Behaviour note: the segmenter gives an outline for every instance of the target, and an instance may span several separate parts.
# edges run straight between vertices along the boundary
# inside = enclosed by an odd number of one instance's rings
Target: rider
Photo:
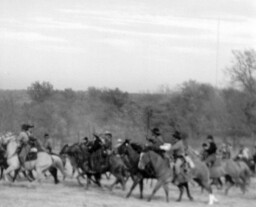
[[[102,147],[103,146],[103,142],[99,136],[95,134],[93,134],[94,138],[93,139],[93,143],[89,151],[91,152],[91,153],[96,151]]]
[[[216,145],[214,139],[212,135],[208,135],[207,138],[208,143],[208,147],[206,148],[207,156],[205,160],[205,164],[206,163],[208,167],[211,167],[214,163],[216,159],[217,146]]]
[[[185,152],[185,148],[184,144],[182,140],[182,137],[179,131],[175,131],[173,135],[172,136],[174,139],[174,143],[169,152],[173,157],[174,159],[175,164],[174,169],[176,174],[179,174],[180,172],[180,167],[181,165],[184,161]]]
[[[104,135],[105,143],[106,146],[105,147],[110,150],[112,150],[112,133],[108,131],[105,131]]]
[[[49,135],[50,134],[46,133],[44,135],[45,141],[44,146],[48,153],[52,153],[52,149],[53,145],[52,140]]]
[[[81,144],[85,145],[86,147],[89,143],[89,141],[88,137],[84,137],[81,142]]]
[[[26,159],[27,156],[30,150],[30,145],[28,143],[29,140],[32,134],[32,133],[31,129],[35,127],[33,125],[23,124],[21,126],[21,131],[18,137],[17,136],[17,141],[19,145],[20,150],[19,154],[19,158],[21,166],[24,167],[24,166]]]
[[[203,143],[202,146],[202,150],[200,154],[201,155],[201,159],[204,160],[207,158],[208,154],[207,150],[208,146],[207,143]]]
[[[227,158],[230,159],[233,157],[232,152],[233,152],[233,148],[231,143],[229,141],[227,144]]]
[[[159,129],[160,128],[153,128],[151,131],[152,134],[151,138],[147,138],[149,137],[145,138],[149,141],[150,145],[159,149],[162,144],[163,146],[164,142],[162,135],[161,137],[161,133]]]
[[[241,159],[243,159],[248,160],[250,157],[250,152],[249,148],[246,147],[242,144],[241,143],[239,153],[237,157]]]
[[[118,155],[119,153],[118,152],[118,148],[122,145],[123,141],[120,137],[118,140],[117,138],[117,143],[114,147],[113,152],[114,150],[114,153]]]
[[[232,147],[231,143],[223,143],[223,145],[221,147],[220,151],[222,154],[222,158],[225,159],[229,159],[233,156],[231,155],[232,151]]]

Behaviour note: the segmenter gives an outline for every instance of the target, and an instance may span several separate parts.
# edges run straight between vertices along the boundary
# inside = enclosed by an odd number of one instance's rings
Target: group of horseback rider
[[[155,128],[151,130],[152,134],[151,138],[147,138],[149,148],[157,151],[160,149],[165,151],[164,156],[168,159],[173,158],[174,162],[174,169],[176,173],[180,173],[179,169],[182,164],[187,163],[188,169],[194,167],[194,164],[190,157],[187,155],[187,151],[188,147],[186,140],[186,135],[176,130],[172,135],[173,141],[173,145],[171,146],[166,145],[159,129]],[[213,166],[219,153],[222,157],[222,159],[228,159],[233,158],[232,151],[232,146],[229,142],[224,144],[218,148],[213,136],[209,134],[206,138],[206,142],[202,143],[202,150],[199,156],[205,163],[209,168]],[[237,156],[234,158],[240,159],[249,159],[249,149],[242,145]],[[256,146],[255,148],[255,157],[256,155]]]
[[[167,159],[173,158],[174,164],[175,173],[179,173],[180,166],[185,163],[187,164],[188,168],[193,168],[194,166],[193,162],[187,154],[188,147],[186,141],[186,134],[176,131],[172,134],[173,141],[172,145],[166,143],[163,138],[159,128],[153,128],[151,131],[151,136],[146,138],[147,142],[145,148],[149,148],[158,151],[164,152],[163,156]],[[19,154],[20,162],[23,167],[27,156],[31,149],[31,145],[28,143],[32,140],[35,139],[32,135],[32,130],[35,126],[27,124],[21,124],[21,131],[17,139],[20,147]],[[93,134],[93,139],[91,142],[88,137],[84,137],[81,144],[88,146],[90,145],[89,152],[91,153],[96,151],[102,147],[109,150],[112,150],[112,135],[108,130],[102,136],[96,135],[98,134]],[[214,162],[216,159],[217,150],[217,146],[212,135],[207,135],[207,142],[202,144],[201,158],[206,164],[209,167],[213,166]],[[48,153],[52,153],[52,140],[47,132],[44,136],[44,147]],[[227,158],[231,158],[231,145],[226,145],[222,148],[222,152]],[[118,143],[114,148],[114,150],[122,143],[122,139],[118,139]],[[88,171],[92,171],[88,161],[87,167]],[[241,154],[246,152],[244,148],[243,151],[241,149]]]

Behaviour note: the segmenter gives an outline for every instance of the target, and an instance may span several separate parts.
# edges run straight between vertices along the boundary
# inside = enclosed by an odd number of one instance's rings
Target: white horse
[[[56,155],[51,155],[44,151],[38,151],[37,154],[37,159],[31,161],[27,161],[24,163],[24,167],[25,168],[21,167],[17,152],[18,144],[16,140],[15,136],[10,136],[12,137],[9,137],[4,140],[4,144],[6,145],[6,153],[8,168],[5,170],[4,175],[5,180],[8,181],[7,175],[21,168],[21,170],[35,170],[37,174],[36,179],[39,183],[40,182],[42,177],[43,177],[43,173],[53,167],[53,168],[57,169],[61,172],[63,176],[63,180],[65,179],[66,175],[64,168],[63,163],[60,157]]]

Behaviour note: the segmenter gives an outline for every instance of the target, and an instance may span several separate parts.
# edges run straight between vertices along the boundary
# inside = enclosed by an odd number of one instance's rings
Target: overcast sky
[[[243,50],[250,48],[256,48],[256,0],[250,0],[58,0],[0,0],[0,89],[26,89],[33,81],[49,81],[58,89],[71,88],[78,90],[86,90],[89,86],[113,88],[117,87],[124,91],[133,92],[154,91],[161,85],[169,85],[171,88],[189,80],[194,80],[215,85],[224,86],[226,80],[222,72],[224,68],[230,64],[233,49]],[[218,28],[219,21],[219,44],[217,44]],[[216,63],[218,69],[216,74]]]

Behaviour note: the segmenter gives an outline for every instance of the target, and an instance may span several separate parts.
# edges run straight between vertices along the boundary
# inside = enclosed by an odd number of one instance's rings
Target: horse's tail
[[[63,180],[65,179],[66,175],[66,173],[62,159],[57,155],[52,154],[51,157],[53,162],[52,167],[54,167],[59,170],[62,174],[63,176]]]

